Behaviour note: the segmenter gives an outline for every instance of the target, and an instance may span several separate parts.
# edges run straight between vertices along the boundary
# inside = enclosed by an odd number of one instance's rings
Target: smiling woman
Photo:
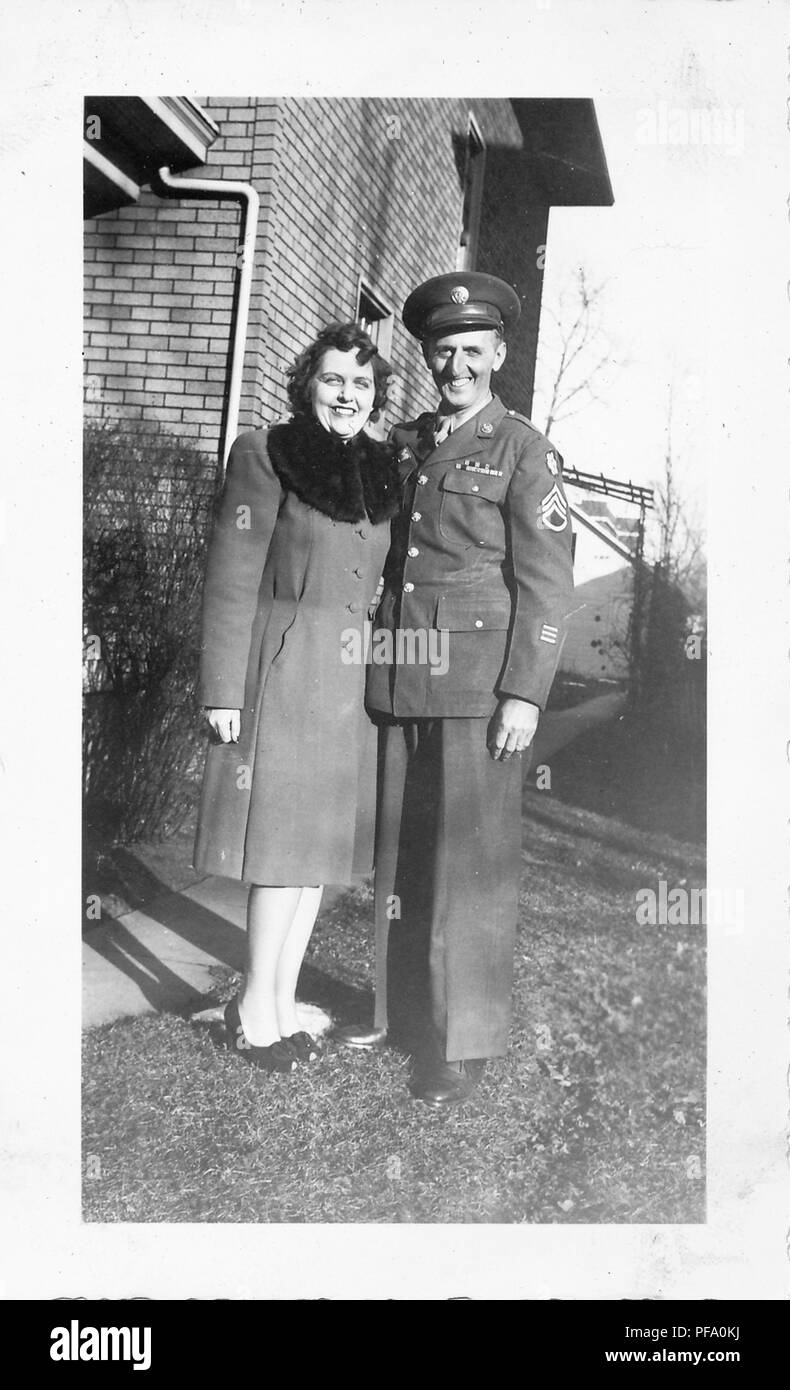
[[[311,393],[315,417],[325,429],[343,439],[351,439],[369,416],[375,391],[373,371],[370,363],[359,366],[355,351],[342,352],[338,349],[331,349],[323,355],[320,373],[311,382]]]
[[[376,422],[386,399],[391,369],[366,333],[355,323],[341,325],[329,325],[297,359],[289,373],[288,395],[295,416],[314,416],[325,429],[346,439],[353,438],[368,420]],[[338,428],[339,421],[346,415],[354,415],[353,427]]]
[[[375,770],[373,729],[363,709],[364,667],[343,661],[343,636],[366,622],[389,545],[389,519],[397,511],[400,491],[394,446],[372,438],[364,429],[384,405],[389,368],[358,324],[334,325],[325,328],[290,369],[288,390],[294,418],[288,423],[242,435],[231,449],[227,479],[209,555],[204,597],[201,693],[215,741],[207,757],[196,843],[195,868],[249,882],[247,971],[242,991],[226,1010],[227,1040],[246,1060],[268,1070],[289,1071],[317,1056],[316,1044],[298,1025],[294,992],[325,882],[345,883],[371,867]]]

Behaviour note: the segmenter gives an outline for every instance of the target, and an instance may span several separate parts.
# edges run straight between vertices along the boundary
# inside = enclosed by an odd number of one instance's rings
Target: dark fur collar
[[[283,487],[294,492],[301,501],[338,521],[353,522],[368,516],[374,525],[395,515],[399,508],[401,491],[394,444],[373,439],[362,433],[345,444],[329,434],[312,418],[297,416],[291,421],[271,428],[268,435],[268,450],[273,465]]]

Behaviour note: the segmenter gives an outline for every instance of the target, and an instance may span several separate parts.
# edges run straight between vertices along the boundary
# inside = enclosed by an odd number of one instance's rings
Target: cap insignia
[[[450,297],[455,304],[462,305],[466,304],[469,299],[469,290],[464,286],[458,286],[452,289]]]

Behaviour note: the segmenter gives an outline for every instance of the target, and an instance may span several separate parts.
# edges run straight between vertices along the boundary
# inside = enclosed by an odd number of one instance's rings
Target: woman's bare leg
[[[301,965],[312,933],[322,896],[323,886],[302,888],[290,928],[282,945],[276,970],[275,985],[276,1016],[281,1036],[287,1037],[300,1030],[297,1017],[295,995]]]
[[[253,886],[250,891],[247,914],[247,965],[244,982],[238,998],[239,1012],[245,1035],[253,1046],[268,1046],[281,1037],[276,998],[278,963],[298,910],[303,889],[296,887]]]

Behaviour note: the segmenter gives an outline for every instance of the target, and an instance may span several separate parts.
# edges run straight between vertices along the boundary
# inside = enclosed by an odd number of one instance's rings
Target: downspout
[[[211,197],[221,200],[240,200],[242,205],[243,246],[235,326],[229,347],[230,367],[230,378],[226,416],[221,451],[223,473],[230,449],[237,435],[252,284],[252,277],[260,201],[258,193],[251,184],[231,180],[187,178],[173,176],[167,167],[161,167],[152,178],[151,187],[161,197],[202,198]]]

